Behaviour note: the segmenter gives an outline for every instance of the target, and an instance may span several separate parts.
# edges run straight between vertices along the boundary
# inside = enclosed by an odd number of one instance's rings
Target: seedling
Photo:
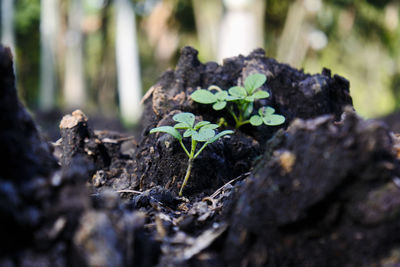
[[[163,126],[151,129],[150,132],[151,133],[161,132],[169,134],[178,140],[181,146],[188,157],[188,164],[185,176],[181,187],[179,192],[179,196],[182,196],[183,189],[186,185],[190,175],[193,164],[194,159],[196,159],[203,150],[210,144],[216,141],[225,135],[234,133],[232,130],[226,130],[216,134],[215,129],[219,127],[217,124],[213,124],[208,121],[201,121],[195,124],[195,116],[191,113],[180,113],[173,116],[173,120],[178,123],[173,126]],[[191,137],[191,146],[190,153],[183,143],[182,139]],[[200,149],[196,151],[196,147],[199,142],[204,142]],[[182,136],[178,129],[185,130]]]
[[[263,107],[258,110],[258,115],[251,116],[253,109],[253,104],[256,99],[264,99],[269,97],[269,92],[258,90],[266,81],[266,76],[262,74],[252,74],[247,77],[244,82],[244,87],[238,86],[231,87],[228,91],[224,91],[217,86],[213,85],[208,88],[208,90],[204,89],[199,89],[191,94],[191,98],[196,102],[204,104],[212,104],[213,109],[218,111],[227,108],[229,113],[231,114],[235,121],[235,127],[238,128],[249,123],[254,126],[258,126],[262,124],[273,126],[282,124],[285,120],[284,116],[273,113],[276,111],[270,107]],[[228,105],[229,102],[236,104],[234,105]],[[214,94],[211,90],[217,90]]]

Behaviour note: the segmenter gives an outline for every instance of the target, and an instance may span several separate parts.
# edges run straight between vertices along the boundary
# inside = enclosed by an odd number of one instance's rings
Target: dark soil
[[[197,60],[197,51],[189,47],[183,48],[176,70],[167,71],[144,98],[145,115],[142,119],[142,135],[134,137],[125,133],[92,130],[89,117],[79,110],[63,117],[60,123],[60,140],[51,146],[41,139],[35,124],[17,98],[11,56],[8,49],[0,47],[0,102],[2,130],[0,134],[2,158],[0,172],[0,216],[2,220],[0,250],[0,266],[396,266],[400,264],[400,188],[400,139],[380,121],[367,121],[359,118],[353,109],[347,80],[324,69],[321,74],[309,75],[266,57],[262,50],[256,50],[247,57],[241,56],[225,60],[223,65],[211,62],[203,64]],[[172,124],[172,115],[181,112],[193,112],[198,120],[204,119],[215,122],[223,116],[231,123],[229,115],[192,102],[188,96],[195,90],[214,84],[226,89],[240,83],[251,73],[264,73],[268,80],[262,89],[270,92],[270,97],[256,105],[270,105],[287,118],[285,124],[278,127],[244,127],[208,146],[194,162],[194,167],[183,197],[177,197],[186,169],[187,159],[178,142],[166,134],[148,134],[152,127]]]

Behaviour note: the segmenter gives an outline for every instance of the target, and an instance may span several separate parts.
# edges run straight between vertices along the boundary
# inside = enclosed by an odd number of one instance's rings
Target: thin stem
[[[239,121],[236,115],[233,111],[232,108],[229,108],[228,110],[234,119],[236,124],[237,125]]]
[[[204,144],[198,151],[194,156],[193,159],[197,158],[197,157],[205,148],[208,144],[208,142],[205,142]]]
[[[186,172],[183,182],[182,186],[181,187],[179,192],[179,196],[182,196],[183,189],[186,185],[188,181],[191,171],[193,163],[193,158],[189,158],[188,162],[188,166]]]
[[[191,153],[190,151],[189,159],[193,159],[194,157],[195,152],[197,144],[197,141],[192,138]]]
[[[219,87],[215,85],[212,85],[208,87],[208,90],[213,90],[214,89],[220,92],[223,90]]]
[[[250,120],[245,120],[247,121],[242,121],[236,124],[236,128],[238,128],[242,126],[243,125],[250,123]]]
[[[184,145],[182,141],[183,140],[179,140],[179,142],[185,152],[190,159],[190,154]]]

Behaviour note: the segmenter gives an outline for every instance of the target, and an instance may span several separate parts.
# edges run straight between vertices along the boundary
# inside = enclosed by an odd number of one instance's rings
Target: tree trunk
[[[265,10],[265,2],[258,0],[247,0],[241,1],[229,0],[225,0],[224,3],[227,9],[227,11],[221,22],[220,31],[220,37],[218,51],[218,59],[220,62],[225,58],[235,56],[239,54],[247,54],[256,48],[263,47],[263,31],[262,26],[263,14],[262,10]]]
[[[84,72],[83,63],[83,45],[81,25],[83,14],[83,8],[80,0],[71,0],[69,4],[68,27],[66,38],[65,78],[64,87],[64,100],[66,108],[74,108],[83,107],[86,102],[86,96],[83,72]]]
[[[198,39],[199,40],[200,50],[202,51],[203,57],[207,58],[211,60],[215,60],[217,55],[218,39],[219,34],[218,30],[218,26],[220,22],[222,14],[222,4],[220,1],[208,0],[199,1],[197,0],[192,0],[193,7]]]
[[[1,42],[2,44],[10,47],[14,55],[15,55],[15,43],[14,22],[13,24],[14,18],[14,0],[1,0],[0,5],[1,3]]]
[[[118,85],[119,101],[121,116],[125,123],[130,124],[136,124],[141,117],[142,109],[140,102],[142,94],[141,89],[140,71],[138,50],[137,43],[136,28],[135,17],[132,5],[129,0],[118,0],[115,2],[116,18],[116,51],[117,73]]]
[[[40,29],[41,38],[40,69],[40,90],[39,105],[42,110],[49,110],[55,107],[55,95],[57,79],[56,74],[56,60],[57,38],[59,23],[58,19],[59,15],[58,10],[59,0],[41,0]]]

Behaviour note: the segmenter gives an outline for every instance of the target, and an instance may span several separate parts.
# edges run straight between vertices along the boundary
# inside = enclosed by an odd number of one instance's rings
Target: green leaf
[[[229,92],[232,96],[237,97],[240,99],[241,99],[247,96],[246,90],[243,87],[239,86],[234,86],[229,89]]]
[[[254,90],[262,86],[266,81],[266,76],[263,74],[253,74],[251,75],[250,75],[245,79],[244,84],[245,88],[248,93],[248,94],[252,94]]]
[[[244,100],[247,102],[254,102],[254,97],[252,96],[247,96],[247,98],[246,96]]]
[[[185,123],[182,122],[178,123],[175,125],[174,126],[175,129],[186,129],[191,128]]]
[[[224,131],[223,131],[219,133],[207,141],[208,144],[212,143],[216,141],[221,138],[221,137],[225,135],[232,134],[235,132],[231,130],[226,130]]]
[[[214,110],[221,110],[225,108],[227,104],[227,102],[225,101],[219,101],[215,103],[214,103],[212,107],[213,107]]]
[[[263,119],[258,115],[253,115],[250,119],[250,121],[251,125],[255,126],[259,126],[260,125],[263,123]]]
[[[203,130],[203,128],[206,129],[212,129],[212,130],[217,128],[220,126],[216,124],[208,124],[202,127]]]
[[[253,110],[253,104],[252,102],[250,103],[249,104],[247,108],[244,112],[243,117],[245,118],[249,118]]]
[[[205,142],[207,141],[214,136],[215,136],[215,131],[211,129],[209,129],[202,127],[199,131],[192,135],[192,138],[197,141],[200,142]]]
[[[195,117],[194,114],[186,112],[182,112],[184,113],[180,113],[173,116],[173,120],[175,120],[175,121],[187,124],[188,128],[192,128],[195,121]]]
[[[274,114],[275,110],[274,108],[267,106],[268,107],[264,107],[260,108],[258,112],[261,117],[263,117]]]
[[[201,121],[197,123],[194,127],[195,130],[198,130],[199,128],[204,126],[205,125],[210,124],[210,122],[208,121]]]
[[[268,106],[265,111],[264,114],[267,115],[271,115],[275,113],[275,109],[271,107]]]
[[[265,91],[260,90],[255,92],[251,95],[256,99],[262,99],[267,98],[269,97],[269,93]]]
[[[285,117],[281,115],[275,114],[271,114],[273,115],[269,115],[262,118],[264,123],[264,124],[272,126],[274,126],[282,124],[285,122]]]
[[[195,134],[196,133],[198,133],[194,130],[192,129],[188,129],[184,132],[183,137],[187,138],[185,137],[189,137]]]
[[[160,127],[154,128],[150,130],[150,133],[154,133],[159,132],[167,133],[171,135],[175,138],[179,140],[182,140],[182,137],[180,133],[174,127],[168,126],[162,126]]]
[[[242,99],[234,96],[229,95],[226,97],[226,101],[235,101],[240,99]]]
[[[222,101],[226,100],[226,99],[228,96],[228,92],[226,91],[220,91],[215,94],[215,95],[218,100]]]
[[[211,92],[207,90],[203,89],[198,89],[200,90],[197,90],[191,94],[191,98],[196,102],[204,104],[211,104],[216,102],[217,101],[217,97]]]

